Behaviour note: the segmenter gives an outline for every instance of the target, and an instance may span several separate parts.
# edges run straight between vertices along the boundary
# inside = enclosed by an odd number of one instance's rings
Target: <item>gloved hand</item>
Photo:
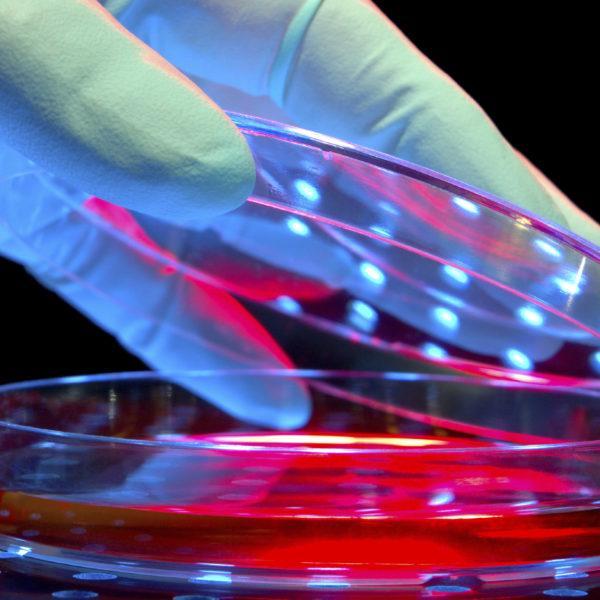
[[[447,174],[494,193],[596,242],[600,240],[599,228],[505,141],[480,108],[416,49],[370,2],[358,0],[170,0],[105,0],[105,8],[93,0],[5,0],[0,6],[0,139],[7,144],[0,151],[0,212],[9,211],[10,228],[0,231],[0,251],[27,266],[35,276],[113,334],[129,349],[156,369],[239,366],[238,357],[225,355],[206,340],[239,339],[238,327],[247,334],[248,346],[242,353],[251,354],[263,366],[287,366],[287,360],[265,332],[230,298],[190,281],[176,291],[168,277],[158,286],[154,271],[142,259],[135,263],[106,235],[56,208],[48,199],[60,194],[75,202],[83,199],[41,169],[111,202],[176,223],[200,222],[239,205],[253,187],[254,173],[251,157],[243,139],[222,111],[191,80],[202,85],[221,106],[274,117],[396,155]],[[310,408],[301,388],[274,403],[272,396],[232,387],[212,392],[213,400],[232,413],[275,426],[292,427],[306,419]],[[203,315],[191,315],[187,298],[196,295]],[[84,271],[87,285],[79,285],[64,274]],[[110,287],[124,305],[118,307],[101,293]],[[219,331],[206,331],[207,313],[220,323]],[[35,235],[38,253],[32,256],[25,239]],[[161,313],[160,322],[147,317]]]

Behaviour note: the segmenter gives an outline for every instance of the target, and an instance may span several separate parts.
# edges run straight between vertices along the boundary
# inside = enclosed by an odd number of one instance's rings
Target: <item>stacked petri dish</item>
[[[106,375],[4,386],[0,393],[0,551],[9,570],[73,582],[76,575],[95,573],[99,585],[182,592],[317,594],[383,593],[492,595],[504,590],[586,594],[599,568],[600,332],[600,262],[597,248],[496,198],[415,165],[296,128],[234,115],[256,158],[257,180],[253,194],[241,208],[210,223],[168,224],[85,195],[37,169],[1,183],[3,225],[51,270],[110,305],[169,333],[186,352],[173,352],[173,370],[159,373]],[[127,281],[91,281],[84,261],[68,255],[47,229],[67,223],[88,247],[107,248],[133,272],[156,278],[156,294],[140,301]],[[53,188],[54,194],[32,194],[26,202],[16,193],[29,177]],[[192,349],[196,371],[181,370],[180,358]]]

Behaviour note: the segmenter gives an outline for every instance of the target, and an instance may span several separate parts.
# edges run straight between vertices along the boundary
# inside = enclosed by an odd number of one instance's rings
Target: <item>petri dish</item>
[[[174,346],[194,347],[192,360],[171,348],[172,360],[143,356],[151,366],[172,371],[205,368],[307,368],[461,372],[487,377],[575,385],[596,385],[600,376],[599,248],[514,206],[452,179],[398,159],[311,132],[240,115],[231,115],[245,136],[256,160],[257,176],[254,192],[239,209],[208,222],[177,226],[114,205],[84,193],[30,164],[0,183],[0,223],[44,274],[71,282],[71,288],[87,294],[87,303],[102,303],[104,315],[112,311],[169,331]],[[105,269],[90,269],[88,261],[61,242],[66,228],[77,246],[85,247],[87,255],[106,262]],[[115,277],[115,264],[127,266],[128,278]],[[153,336],[152,326],[137,335]],[[145,281],[143,294],[139,293],[138,281]],[[122,339],[122,327],[112,327]]]
[[[65,378],[0,387],[0,555],[7,570],[100,586],[131,585],[187,591],[264,589],[322,593],[334,591],[378,592],[400,590],[433,593],[445,586],[459,586],[474,594],[512,584],[569,583],[592,585],[600,567],[599,391],[466,376],[404,373],[277,370],[243,370],[188,373],[137,373]],[[303,390],[311,402],[311,417],[303,427],[290,431],[262,427],[233,417],[213,404],[212,392],[235,378],[248,391],[284,395]]]
[[[258,168],[255,189],[243,206],[210,222],[175,226],[90,196],[32,165],[0,183],[0,224],[48,276],[64,278],[75,300],[80,295],[147,327],[138,333],[151,342],[168,331],[170,353],[142,358],[165,373],[108,375],[21,384],[0,389],[0,550],[8,569],[62,580],[87,571],[106,574],[95,586],[132,585],[202,593],[212,589],[282,590],[317,594],[390,591],[487,594],[487,590],[534,581],[537,590],[571,589],[571,579],[591,585],[598,567],[598,394],[600,390],[600,253],[597,247],[498,198],[419,166],[311,132],[242,115],[231,115],[250,144]],[[65,228],[90,257],[110,258],[99,275],[54,233]],[[132,279],[115,278],[110,262],[126,265]],[[156,282],[139,294],[135,279]]]

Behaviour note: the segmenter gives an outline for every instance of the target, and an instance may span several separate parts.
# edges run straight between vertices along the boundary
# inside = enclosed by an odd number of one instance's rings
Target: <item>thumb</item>
[[[244,139],[224,113],[194,84],[115,21],[109,13],[93,0],[58,0],[42,3],[35,0],[6,0],[0,4],[0,138],[44,168],[68,180],[81,189],[132,209],[177,222],[206,218],[236,207],[251,191],[254,181],[254,164]]]

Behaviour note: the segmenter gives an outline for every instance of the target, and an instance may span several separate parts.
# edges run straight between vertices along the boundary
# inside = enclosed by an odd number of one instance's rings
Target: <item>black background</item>
[[[600,212],[594,204],[596,164],[597,101],[592,89],[596,73],[595,22],[579,12],[495,12],[493,3],[473,12],[439,13],[435,6],[421,11],[404,11],[396,9],[398,2],[377,2],[381,7],[430,58],[462,85],[485,109],[511,143],[525,154],[579,205],[598,219]],[[1,298],[0,326],[2,349],[0,364],[0,382],[60,375],[144,368],[142,363],[121,349],[116,342],[26,275],[21,268],[0,259]]]

